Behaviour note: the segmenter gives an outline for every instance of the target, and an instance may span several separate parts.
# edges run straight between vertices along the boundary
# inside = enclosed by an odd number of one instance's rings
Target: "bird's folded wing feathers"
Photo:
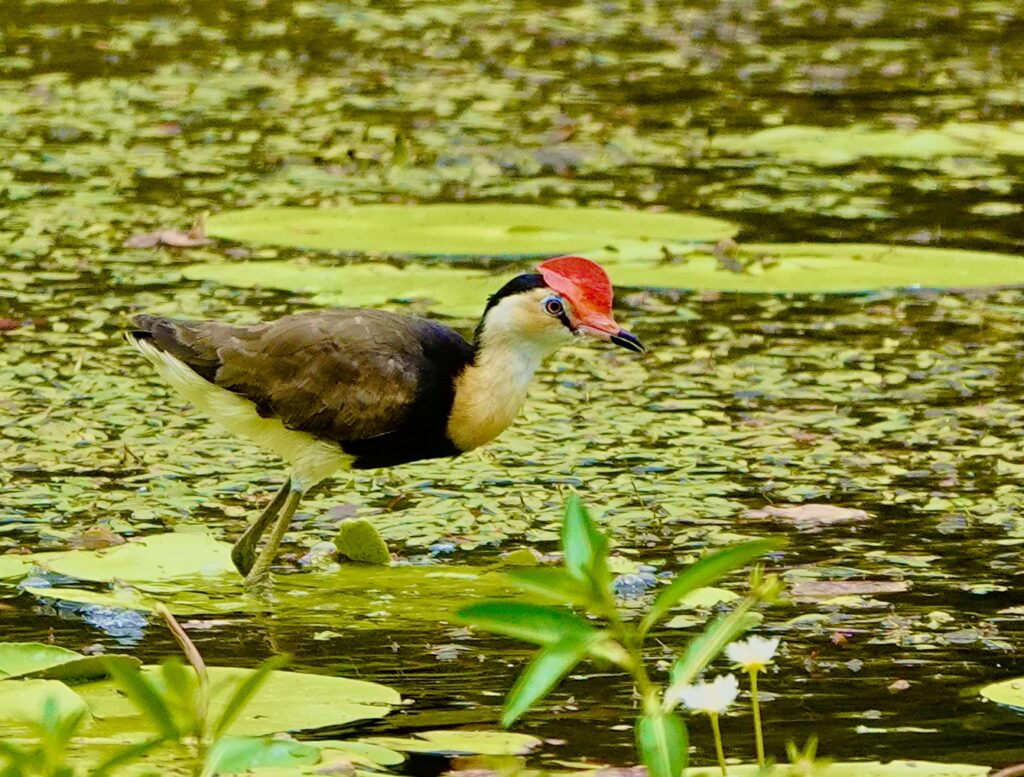
[[[403,421],[416,398],[423,351],[416,330],[418,320],[381,311],[365,310],[334,310],[289,316],[272,322],[250,326],[232,326],[216,322],[182,321],[143,315],[134,319],[141,335],[150,337],[159,348],[175,356],[209,381],[253,401],[261,415],[278,417],[286,427],[339,441],[367,439],[394,431]]]

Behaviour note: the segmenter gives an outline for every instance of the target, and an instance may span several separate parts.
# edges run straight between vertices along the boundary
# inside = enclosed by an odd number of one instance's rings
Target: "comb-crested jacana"
[[[522,407],[531,379],[543,360],[578,334],[598,338],[640,353],[644,348],[636,337],[619,327],[611,316],[612,286],[603,268],[583,257],[567,256],[546,260],[533,273],[516,276],[489,298],[472,342],[436,321],[378,310],[342,309],[302,313],[250,326],[137,315],[128,340],[179,394],[230,431],[247,438],[282,458],[291,468],[283,487],[233,547],[232,560],[250,584],[264,580],[303,493],[340,469],[388,467],[413,461],[458,455],[489,442],[510,425]],[[272,523],[271,534],[257,558],[258,541]]]

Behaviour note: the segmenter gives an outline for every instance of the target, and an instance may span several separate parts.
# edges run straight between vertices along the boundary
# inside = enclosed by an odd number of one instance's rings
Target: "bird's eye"
[[[544,299],[544,310],[549,314],[556,317],[562,315],[564,311],[564,306],[562,301],[558,297],[552,296]]]

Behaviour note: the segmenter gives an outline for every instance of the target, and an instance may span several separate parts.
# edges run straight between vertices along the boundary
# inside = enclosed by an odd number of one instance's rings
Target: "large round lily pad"
[[[1019,709],[1024,711],[1024,677],[1021,677],[990,684],[981,688],[980,695],[996,703]]]
[[[131,666],[138,666],[142,662],[130,656],[87,656],[57,646],[40,643],[26,642],[10,643],[0,643],[0,679],[25,678],[33,677],[74,681],[103,677],[108,674],[107,662],[116,661]]]
[[[718,256],[708,251],[693,251],[667,263],[621,262],[608,267],[612,281],[619,286],[766,293],[851,293],[887,289],[922,288],[979,288],[1024,285],[1024,257],[1005,254],[951,249],[924,248],[867,244],[750,244],[726,256]],[[726,269],[726,265],[745,268],[741,271]]]
[[[372,737],[362,740],[366,743],[408,753],[467,754],[492,755],[518,755],[525,754],[542,744],[538,738],[523,733],[501,731],[443,730],[417,732],[415,737]]]
[[[688,247],[666,262],[658,254],[622,256],[603,260],[614,284],[621,288],[651,288],[760,293],[853,293],[886,289],[919,288],[976,288],[1024,285],[1024,258],[1014,255],[974,251],[865,244],[750,244],[722,256],[706,248]],[[511,274],[414,265],[401,268],[375,263],[335,267],[312,267],[285,261],[193,265],[184,269],[184,277],[240,287],[270,287],[308,294],[317,305],[381,307],[396,302],[417,302],[436,312],[473,318],[481,313],[485,301]]]
[[[130,582],[154,582],[194,576],[211,577],[227,574],[237,574],[230,559],[230,545],[218,541],[209,535],[200,533],[166,533],[146,537],[111,548],[99,550],[79,550],[45,553],[19,557],[26,561],[31,560],[44,569],[81,580],[101,582],[115,580]]]
[[[731,152],[767,155],[784,160],[824,166],[848,165],[862,158],[886,158],[898,161],[932,159],[957,156],[988,158],[999,155],[1024,156],[1024,124],[1018,123],[1006,126],[977,123],[971,124],[951,123],[934,129],[879,129],[861,125],[832,128],[828,127],[792,125],[772,128],[749,134],[717,136],[714,141],[715,148]]]
[[[258,287],[282,289],[311,295],[315,304],[343,307],[382,307],[394,303],[411,303],[453,316],[476,317],[482,313],[489,295],[493,294],[510,276],[506,273],[498,274],[447,267],[427,267],[412,265],[403,268],[381,263],[358,264],[339,267],[310,266],[284,261],[194,264],[182,270],[184,277],[194,280],[205,280],[236,287]]]
[[[623,243],[713,241],[735,234],[737,227],[727,222],[702,216],[593,208],[563,208],[527,205],[489,204],[436,204],[428,205],[368,205],[339,208],[306,208],[296,207],[256,208],[230,212],[210,218],[206,228],[209,235],[238,241],[355,253],[378,253],[398,255],[495,256],[540,256],[567,253],[586,253]]]
[[[401,702],[401,697],[395,690],[372,682],[322,675],[275,670],[227,732],[236,736],[259,736],[288,731],[301,731],[348,724],[360,720],[381,718],[388,714],[393,706]],[[102,718],[105,725],[113,725],[122,729],[132,725],[143,731],[146,725],[139,711],[121,694],[115,682],[107,680],[75,688],[97,718]],[[209,672],[211,687],[211,712],[215,718],[220,715],[233,690],[251,670],[223,667],[210,667]],[[148,667],[144,671],[156,671],[156,667]]]

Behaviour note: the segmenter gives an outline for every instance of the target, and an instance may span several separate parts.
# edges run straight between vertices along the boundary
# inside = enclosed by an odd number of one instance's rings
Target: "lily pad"
[[[720,604],[726,603],[740,598],[738,594],[730,590],[714,587],[701,587],[689,593],[680,600],[676,607],[685,610],[710,608]]]
[[[250,737],[225,737],[217,742],[210,753],[211,772],[217,774],[225,773],[230,774],[248,772],[254,769],[263,769],[273,767],[294,767],[319,763],[321,759],[321,751],[317,746],[293,740]]]
[[[727,271],[713,252],[685,247],[671,263],[660,259],[660,247],[632,255],[592,256],[604,262],[615,287],[770,293],[851,293],[894,288],[977,288],[1024,285],[1024,258],[1013,255],[973,251],[860,244],[755,244],[742,246],[733,258],[748,266],[744,272]],[[310,266],[284,261],[198,264],[185,267],[183,276],[195,280],[206,280],[237,287],[270,287],[311,295],[313,303],[328,306],[379,306],[411,302],[452,316],[475,317],[482,312],[484,302],[509,275],[448,267],[410,265],[400,269],[380,262],[336,267]]]
[[[44,706],[50,700],[54,703],[59,717],[64,717],[81,712],[89,713],[88,706],[81,696],[65,684],[57,680],[41,679],[17,679],[0,681],[0,723],[22,724],[40,720]]]
[[[39,643],[0,643],[0,680],[22,677],[36,677],[74,681],[107,676],[107,662],[112,660],[133,666],[141,666],[141,661],[130,656],[87,656],[56,646]]]
[[[527,205],[489,204],[434,204],[426,205],[368,205],[339,208],[255,208],[231,212],[212,217],[207,224],[208,235],[245,242],[346,252],[427,256],[545,256],[554,254],[595,252],[620,243],[714,241],[735,234],[737,226],[717,219],[691,215],[594,208],[563,208]]]
[[[194,576],[216,576],[236,573],[230,559],[230,545],[219,541],[208,535],[199,533],[167,533],[142,538],[111,548],[91,551],[83,550],[39,554],[25,558],[33,558],[39,566],[56,573],[82,580],[100,582],[116,579],[128,582],[155,582]]]
[[[818,777],[984,777],[990,773],[990,767],[957,763],[947,764],[924,761],[905,761],[901,760],[884,763],[875,761],[831,763],[815,767],[814,774]],[[757,764],[730,765],[727,770],[727,777],[753,777],[761,773]],[[685,777],[720,777],[721,772],[717,766],[686,769]],[[789,768],[783,764],[769,770],[768,777],[776,774],[780,777],[789,774]]]
[[[262,736],[281,732],[310,730],[331,726],[342,726],[356,721],[381,718],[388,714],[393,706],[401,702],[401,697],[395,690],[376,683],[332,676],[275,670],[227,732],[235,736]],[[114,681],[106,680],[77,687],[79,694],[103,725],[122,733],[128,729],[146,731],[146,724],[140,712],[123,696]],[[211,695],[211,711],[214,716],[220,715],[233,690],[252,670],[223,667],[210,667]],[[145,667],[146,672],[156,671],[156,667]]]
[[[230,286],[248,288],[275,288],[311,295],[313,303],[326,306],[371,307],[413,303],[452,316],[475,317],[482,313],[487,299],[503,282],[503,276],[494,276],[486,272],[445,267],[427,267],[412,265],[400,268],[380,263],[357,264],[339,267],[308,266],[284,261],[198,264],[186,267],[182,274],[187,279],[211,281]]]
[[[922,288],[977,288],[1024,285],[1024,257],[1006,254],[960,250],[861,244],[752,244],[742,246],[733,258],[749,267],[744,273],[723,269],[719,258],[706,251],[691,251],[672,263],[632,261],[612,264],[607,270],[616,286],[766,293],[853,293],[885,289]]]
[[[438,730],[434,731],[417,732],[416,737],[411,738],[391,737],[372,737],[361,740],[362,742],[404,752],[448,754],[507,755],[521,755],[529,752],[541,744],[541,740],[532,736],[515,732],[495,731]]]
[[[508,595],[511,590],[503,574],[484,567],[452,565],[395,566],[344,564],[335,571],[317,571],[276,577],[273,600],[247,595],[241,578],[235,575],[202,580],[202,588],[188,588],[175,581],[140,582],[130,586],[117,583],[105,591],[75,586],[23,587],[23,591],[44,599],[149,612],[160,602],[177,615],[248,613],[272,613],[277,621],[322,623],[322,618],[335,614],[348,629],[394,628],[398,623],[442,620],[451,616],[453,602],[494,595]]]
[[[826,166],[846,165],[864,158],[888,158],[896,160],[923,160],[957,156],[991,157],[996,154],[1024,155],[1024,129],[1019,124],[1007,127],[982,124],[951,124],[935,129],[879,129],[858,125],[837,128],[795,125],[771,128],[745,135],[723,135],[715,139],[715,147],[731,152],[769,155],[784,160]]]
[[[1021,677],[990,684],[981,688],[980,693],[983,697],[997,703],[1024,711],[1024,677]]]

